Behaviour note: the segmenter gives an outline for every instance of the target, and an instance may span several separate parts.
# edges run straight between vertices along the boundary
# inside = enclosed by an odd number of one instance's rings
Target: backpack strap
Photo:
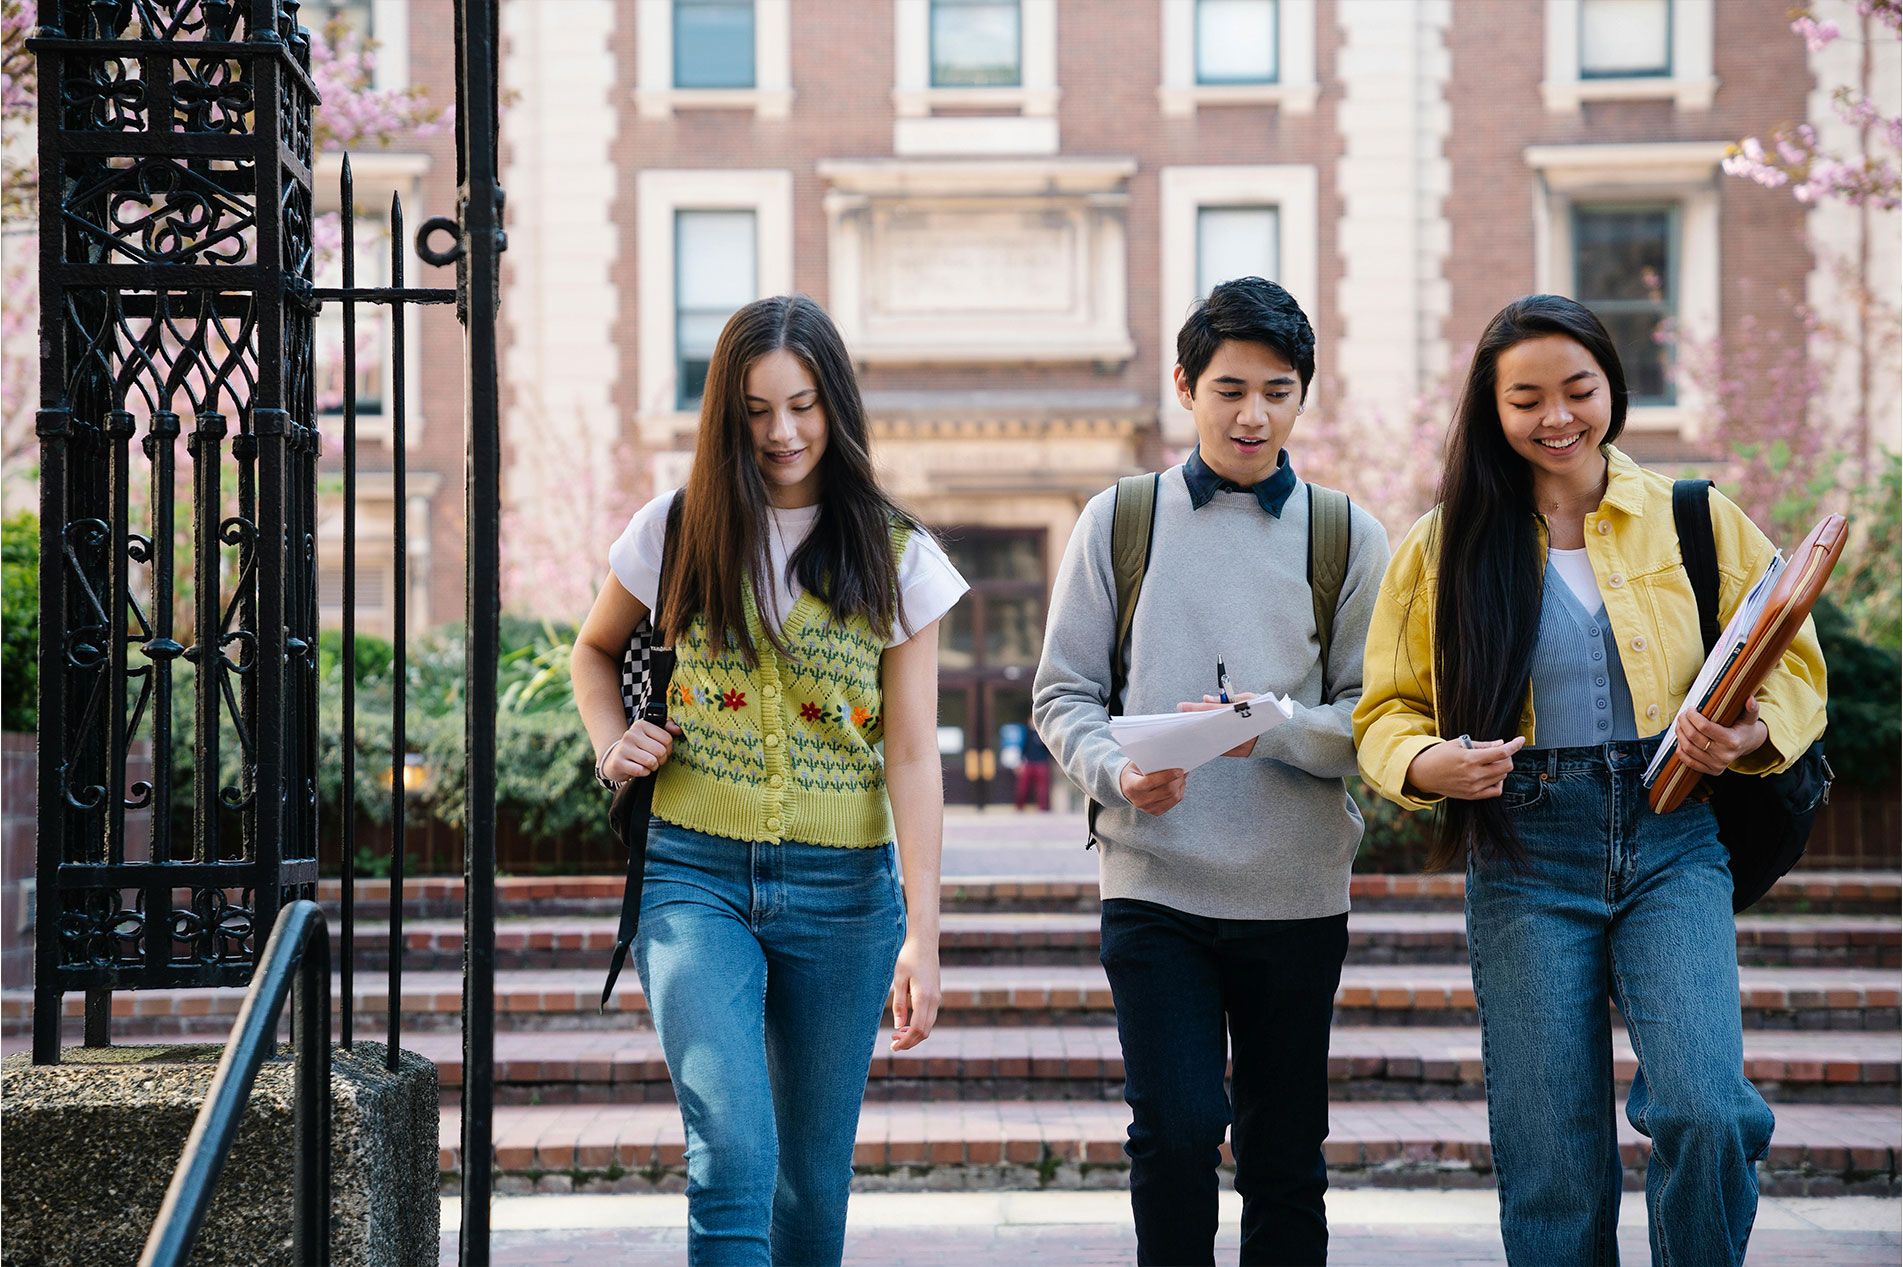
[[[1692,586],[1697,604],[1701,635],[1707,655],[1720,638],[1719,612],[1719,574],[1709,499],[1711,480],[1681,479],[1673,483],[1673,517],[1683,565]]]
[[[1329,691],[1327,676],[1334,620],[1348,568],[1351,542],[1351,505],[1349,497],[1339,490],[1319,487],[1311,483],[1307,486],[1309,507],[1307,578],[1310,586],[1323,675],[1323,702],[1327,703]]]
[[[1114,497],[1111,550],[1116,603],[1116,624],[1110,659],[1110,693],[1106,708],[1113,712],[1120,710],[1127,681],[1127,649],[1134,613],[1148,566],[1154,535],[1156,501],[1160,482],[1160,472],[1120,477]],[[1088,803],[1086,848],[1096,843],[1096,824],[1101,806],[1093,799]]]

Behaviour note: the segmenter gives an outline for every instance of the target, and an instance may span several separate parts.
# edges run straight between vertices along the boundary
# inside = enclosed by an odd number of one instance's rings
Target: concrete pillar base
[[[5,1264],[85,1264],[92,1267],[136,1264],[223,1050],[216,1045],[68,1048],[58,1066],[33,1066],[25,1053],[0,1060],[0,1148],[4,1148],[6,1176],[0,1195]],[[431,1267],[439,1261],[438,1088],[434,1064],[411,1052],[402,1053],[399,1071],[386,1071],[384,1045],[359,1042],[353,1052],[333,1051],[332,1260],[338,1267]],[[281,1043],[279,1056],[262,1067],[191,1257],[195,1267],[249,1267],[289,1261],[292,1207],[294,1077],[289,1045]]]

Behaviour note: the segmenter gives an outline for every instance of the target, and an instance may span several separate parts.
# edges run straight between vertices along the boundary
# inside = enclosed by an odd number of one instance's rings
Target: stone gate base
[[[17,1267],[134,1267],[221,1056],[221,1046],[174,1045],[67,1049],[60,1065],[35,1067],[26,1053],[0,1060],[0,1149],[4,1150],[5,1180],[0,1192],[4,1231],[0,1262]],[[386,1071],[384,1045],[359,1042],[353,1052],[333,1051],[332,1260],[338,1267],[431,1267],[439,1261],[438,1088],[434,1064],[405,1051],[398,1072]],[[263,1267],[291,1262],[294,1077],[289,1044],[280,1044],[280,1055],[262,1067],[191,1256],[194,1267]]]

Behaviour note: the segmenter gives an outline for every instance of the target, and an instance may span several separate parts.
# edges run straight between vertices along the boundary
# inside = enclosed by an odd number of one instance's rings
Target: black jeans
[[[1218,1217],[1219,1148],[1231,1123],[1236,1188],[1243,1200],[1240,1258],[1242,1264],[1322,1264],[1327,1256],[1323,1144],[1328,1130],[1327,1048],[1334,998],[1347,948],[1347,915],[1284,921],[1227,920],[1199,917],[1138,900],[1110,899],[1102,903],[1102,959],[1112,991],[1126,1072],[1126,1098],[1134,1114],[1127,1145],[1140,1266],[1212,1264]],[[1225,1086],[1225,1060],[1233,1047],[1233,1107]]]

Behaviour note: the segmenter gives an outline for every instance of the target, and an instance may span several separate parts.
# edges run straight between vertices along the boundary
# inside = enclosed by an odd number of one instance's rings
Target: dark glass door
[[[1032,682],[1039,657],[1047,597],[1042,529],[952,528],[941,533],[946,552],[973,588],[947,617],[941,632],[939,733],[947,803],[985,805],[1011,801],[1015,785],[1015,764],[1024,726],[1029,726]]]

